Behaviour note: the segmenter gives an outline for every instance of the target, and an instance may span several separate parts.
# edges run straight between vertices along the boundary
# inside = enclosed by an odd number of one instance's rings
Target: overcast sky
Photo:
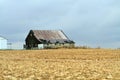
[[[0,0],[0,34],[8,39],[8,42],[11,42],[16,45],[18,43],[24,43],[24,41],[29,31],[29,30],[33,29],[40,29],[45,30],[43,29],[57,30],[61,29],[66,33],[69,38],[75,41],[77,45],[85,45],[93,47],[102,46],[100,47],[111,48],[116,48],[120,47],[120,0]]]

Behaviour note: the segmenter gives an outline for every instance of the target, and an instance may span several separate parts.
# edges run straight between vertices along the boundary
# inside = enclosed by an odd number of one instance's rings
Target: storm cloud
[[[102,46],[100,47],[112,48],[116,48],[120,47],[120,9],[120,1],[118,0],[56,0],[19,0],[21,1],[15,0],[0,0],[0,35],[1,35],[7,38],[9,42],[15,42],[13,43],[19,42],[24,43],[25,38],[27,35],[30,29],[52,29],[56,30],[61,29],[67,34],[69,38],[75,41],[77,45],[85,45],[93,47]]]

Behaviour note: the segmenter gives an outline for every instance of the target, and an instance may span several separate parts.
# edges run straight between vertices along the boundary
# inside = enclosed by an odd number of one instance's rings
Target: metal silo
[[[0,36],[0,49],[7,49],[7,39],[4,38]]]

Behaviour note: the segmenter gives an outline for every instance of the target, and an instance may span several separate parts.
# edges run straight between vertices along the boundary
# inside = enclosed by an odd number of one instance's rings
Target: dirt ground
[[[50,50],[10,50],[0,51],[0,80],[120,80],[120,50],[101,49],[56,49],[52,50],[52,49]]]

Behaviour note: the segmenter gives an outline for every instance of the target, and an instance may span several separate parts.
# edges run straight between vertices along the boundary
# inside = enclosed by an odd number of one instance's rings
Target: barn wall
[[[59,44],[44,44],[44,48],[70,48],[74,47],[74,44],[67,43],[61,44],[57,43]]]
[[[34,32],[30,32],[26,39],[26,43],[25,48],[28,49],[38,48],[38,44],[40,44],[40,43],[35,37],[33,33]]]

